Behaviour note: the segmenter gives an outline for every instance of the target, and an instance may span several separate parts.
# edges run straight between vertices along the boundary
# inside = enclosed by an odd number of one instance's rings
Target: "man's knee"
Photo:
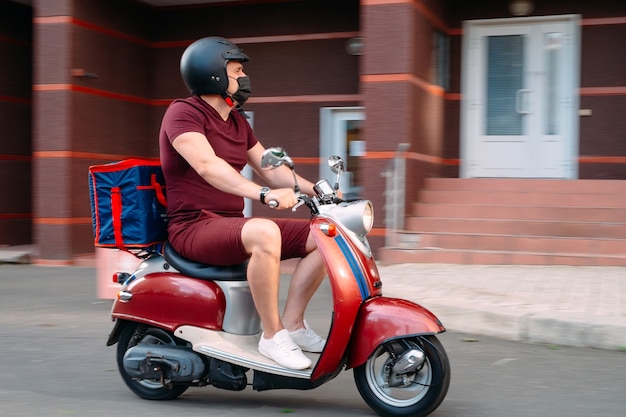
[[[277,224],[269,219],[256,218],[248,220],[242,229],[242,238],[244,245],[248,251],[252,252],[255,249],[261,249],[280,252],[281,238],[281,232]]]

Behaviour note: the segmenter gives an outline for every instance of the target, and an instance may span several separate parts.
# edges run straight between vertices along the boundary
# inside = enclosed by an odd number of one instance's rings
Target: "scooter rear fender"
[[[371,298],[363,304],[358,314],[350,344],[348,360],[346,365],[348,369],[360,366],[364,363],[379,345],[385,342],[402,337],[433,334],[444,332],[445,328],[434,314],[425,308],[413,302],[401,299],[384,297]]]
[[[225,297],[223,291],[215,282],[190,278],[175,272],[158,272],[139,277],[123,287],[121,291],[131,295],[128,300],[116,299],[112,307],[111,315],[113,319],[130,321],[149,324],[171,331],[183,325],[188,325],[215,330],[222,330],[225,312]]]

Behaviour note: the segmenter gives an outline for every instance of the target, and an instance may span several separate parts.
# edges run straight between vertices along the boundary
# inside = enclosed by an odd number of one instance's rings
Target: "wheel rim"
[[[144,344],[161,345],[170,345],[175,346],[176,342],[168,332],[157,328],[151,328],[143,335],[137,339],[135,343],[129,343],[127,350],[128,349],[140,343]],[[148,389],[154,390],[163,388],[165,386],[161,382],[149,380],[136,380],[135,383]]]
[[[383,346],[380,346],[368,361],[365,370],[365,376],[368,384],[373,392],[380,400],[389,405],[395,407],[408,407],[422,400],[427,394],[432,381],[432,369],[427,356],[425,362],[419,373],[409,375],[407,379],[407,385],[398,387],[389,387],[389,370],[391,366],[392,357]]]

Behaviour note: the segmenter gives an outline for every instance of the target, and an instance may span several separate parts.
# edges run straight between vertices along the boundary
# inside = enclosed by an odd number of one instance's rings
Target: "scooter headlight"
[[[360,236],[364,236],[371,231],[374,222],[373,207],[372,203],[366,199],[354,202],[341,204],[337,211],[333,211],[334,214],[343,225],[350,230]]]
[[[374,222],[374,215],[373,206],[371,202],[370,201],[366,201],[363,212],[363,226],[366,234],[370,232],[372,230]]]

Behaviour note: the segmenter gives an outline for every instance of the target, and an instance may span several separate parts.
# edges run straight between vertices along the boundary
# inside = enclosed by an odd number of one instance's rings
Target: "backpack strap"
[[[167,202],[165,196],[163,192],[163,188],[164,186],[158,183],[156,174],[152,173],[154,174],[151,174],[151,186],[154,187],[157,199],[164,207],[167,207]]]

